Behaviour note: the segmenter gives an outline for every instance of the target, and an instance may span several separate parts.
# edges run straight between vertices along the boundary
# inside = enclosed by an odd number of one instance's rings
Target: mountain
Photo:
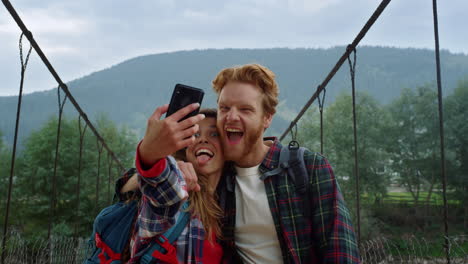
[[[288,49],[284,48],[266,49],[232,49],[183,51],[150,55],[133,58],[111,67],[72,81],[68,83],[71,92],[92,121],[98,113],[105,113],[115,122],[134,128],[141,136],[147,119],[157,106],[168,103],[173,87],[177,82],[205,89],[204,107],[216,107],[216,97],[211,88],[211,80],[224,67],[249,63],[260,63],[275,71],[280,88],[280,107],[269,134],[279,134],[284,130],[294,116],[311,96],[342,54],[346,47],[336,47],[326,49]],[[422,85],[436,83],[434,51],[421,49],[406,49],[383,47],[365,47],[357,49],[356,86],[358,91],[368,92],[384,105],[398,96],[402,88],[407,87],[413,88]],[[56,89],[28,94],[23,97],[22,120],[20,124],[20,139],[24,137],[37,128],[48,118],[58,113]],[[468,56],[463,54],[454,54],[447,51],[441,51],[442,75],[444,94],[450,94],[459,80],[468,77]],[[0,129],[4,134],[7,142],[12,142],[15,123],[17,96],[0,97]],[[329,103],[342,90],[350,91],[349,67],[346,62],[328,86],[326,102]],[[71,105],[67,103],[65,113],[69,116],[77,116]],[[26,81],[25,86],[32,85]]]

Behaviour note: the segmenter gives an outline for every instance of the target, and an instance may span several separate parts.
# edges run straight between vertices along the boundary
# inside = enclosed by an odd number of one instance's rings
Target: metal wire
[[[101,159],[101,155],[103,150],[103,146],[99,140],[97,140],[96,143],[97,143],[98,155],[97,173],[96,178],[96,185],[95,204],[95,209],[96,213],[98,212],[99,208],[99,197],[100,191],[99,193],[100,187],[100,171]]]
[[[108,200],[107,204],[110,205],[112,201],[111,191],[112,181],[111,177],[112,165],[112,160],[110,155],[109,152],[107,157],[108,165],[108,196]]]
[[[79,148],[78,167],[77,188],[76,197],[77,201],[76,210],[77,215],[76,216],[75,227],[74,234],[75,232],[75,237],[77,237],[78,229],[78,222],[80,219],[80,199],[81,179],[81,175],[82,157],[84,138],[87,127],[87,123],[86,122],[83,128],[82,125],[82,120],[80,115],[78,119],[79,137]]]
[[[46,253],[46,249],[49,245],[45,239],[36,239],[28,241],[16,233],[11,233],[7,242],[8,245],[6,253],[5,263],[14,263],[23,264],[38,263],[42,264],[51,263],[70,263],[74,260],[78,263],[83,263],[89,256],[92,252],[92,244],[87,243],[89,239],[52,236],[50,245],[51,251],[50,258]],[[362,242],[362,263],[368,264],[379,263],[390,263],[394,264],[399,263],[444,263],[444,250],[440,245],[439,238],[432,238],[427,241],[424,237],[411,235],[410,237],[400,238],[377,237]],[[449,253],[453,264],[464,264],[468,263],[468,255],[465,249],[468,242],[468,236],[465,235],[449,236],[447,238],[453,250]]]
[[[352,50],[346,49],[345,53],[341,56],[339,60],[326,77],[324,81],[320,84],[315,92],[312,96],[303,107],[294,120],[290,124],[290,125],[283,133],[280,138],[282,141],[289,132],[293,127],[305,113],[322,91],[327,85],[344,63],[349,56]],[[377,8],[361,30],[351,44],[350,44],[353,49],[355,49],[359,43],[372,26],[382,13],[391,0],[383,0]]]
[[[32,45],[29,49],[25,61],[23,58],[23,46],[22,41],[24,34],[22,33],[19,39],[19,50],[21,66],[21,75],[18,100],[16,120],[15,127],[14,141],[13,146],[11,163],[9,179],[7,200],[6,207],[5,217],[3,230],[2,249],[1,262],[4,263],[4,255],[6,243],[8,227],[9,213],[10,211],[11,197],[13,186],[13,177],[15,164],[17,143],[19,127],[20,113],[21,113],[22,97],[24,81],[25,73],[31,52],[32,52]]]
[[[323,89],[322,98],[320,98],[320,96],[317,97],[319,106],[320,120],[320,144],[321,154],[324,154],[323,149],[323,144],[324,146],[323,139],[324,134],[323,129],[323,108],[325,100],[326,90],[327,89]],[[320,87],[316,88],[319,89]]]
[[[440,139],[441,167],[441,178],[443,190],[444,216],[444,223],[445,243],[445,247],[447,263],[450,264],[450,245],[448,239],[448,207],[446,191],[447,179],[446,175],[445,160],[445,153],[444,130],[443,101],[442,92],[440,63],[439,44],[438,23],[437,0],[433,0],[433,15],[434,27],[435,49],[436,70],[437,76],[438,98],[439,122]]]
[[[349,56],[348,59],[350,73],[352,89],[352,98],[353,120],[353,125],[354,147],[354,172],[356,184],[355,183],[356,195],[356,204],[357,222],[357,226],[358,230],[357,235],[358,245],[360,245],[361,238],[360,203],[360,189],[359,172],[358,149],[357,133],[356,114],[356,107],[355,84],[355,75],[356,61],[357,57],[355,47],[354,49],[350,44],[347,49],[352,49],[353,55],[353,62],[351,62],[351,58]]]
[[[57,168],[59,157],[60,134],[61,130],[61,124],[63,113],[63,109],[67,99],[67,95],[66,94],[62,100],[61,98],[60,87],[57,87],[57,93],[58,107],[59,111],[58,116],[57,132],[56,139],[55,153],[54,166],[52,180],[51,201],[49,213],[48,239],[50,239],[54,221],[55,215],[55,209],[57,197],[57,190],[56,186],[57,176]]]
[[[33,37],[32,33],[29,31],[19,16],[14,8],[8,0],[2,0],[4,5],[11,15],[17,24],[29,41],[34,49],[37,53],[56,81],[59,87],[61,88],[80,115],[87,124],[96,137],[103,145],[106,150],[111,153],[112,157],[123,172],[126,169],[123,165],[112,150],[111,150],[92,123],[91,123],[86,114],[70,92],[67,85],[63,82]]]

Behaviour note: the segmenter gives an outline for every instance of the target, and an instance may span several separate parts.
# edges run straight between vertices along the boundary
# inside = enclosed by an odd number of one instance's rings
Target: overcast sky
[[[108,67],[135,56],[181,50],[216,48],[259,48],[288,47],[323,48],[350,43],[379,4],[378,0],[142,0],[135,1],[111,0],[82,0],[78,1],[62,0],[10,0],[61,77],[66,82]],[[433,48],[432,0],[393,0],[360,45],[379,45],[397,47]],[[18,49],[19,28],[2,4],[0,8],[0,96],[17,95],[18,91],[20,67]],[[454,52],[468,54],[468,0],[445,0],[438,1],[440,41],[441,48]],[[26,76],[25,93],[53,88],[56,83],[33,51]]]

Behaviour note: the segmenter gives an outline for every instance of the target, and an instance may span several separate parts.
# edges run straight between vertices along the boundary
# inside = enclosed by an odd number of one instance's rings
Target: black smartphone
[[[168,110],[165,117],[167,117],[176,112],[182,108],[193,103],[198,103],[201,105],[203,98],[205,92],[201,89],[181,84],[176,84],[170,102]],[[184,120],[190,117],[194,116],[199,113],[199,108],[198,108],[181,119],[180,121]]]

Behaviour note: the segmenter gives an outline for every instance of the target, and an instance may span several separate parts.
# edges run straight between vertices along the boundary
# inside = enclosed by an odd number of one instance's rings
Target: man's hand
[[[187,185],[187,191],[200,191],[201,189],[200,185],[198,184],[198,180],[197,175],[192,164],[192,163],[189,162],[177,161],[177,164],[182,173]]]
[[[195,139],[193,135],[199,131],[199,126],[196,124],[205,118],[205,117],[202,113],[179,122],[178,121],[191,112],[200,106],[197,102],[181,109],[165,119],[161,120],[161,116],[168,111],[168,104],[158,107],[148,120],[145,135],[141,143],[138,151],[142,162],[145,166],[151,167],[159,160],[177,151],[178,150],[186,147],[193,143]]]

